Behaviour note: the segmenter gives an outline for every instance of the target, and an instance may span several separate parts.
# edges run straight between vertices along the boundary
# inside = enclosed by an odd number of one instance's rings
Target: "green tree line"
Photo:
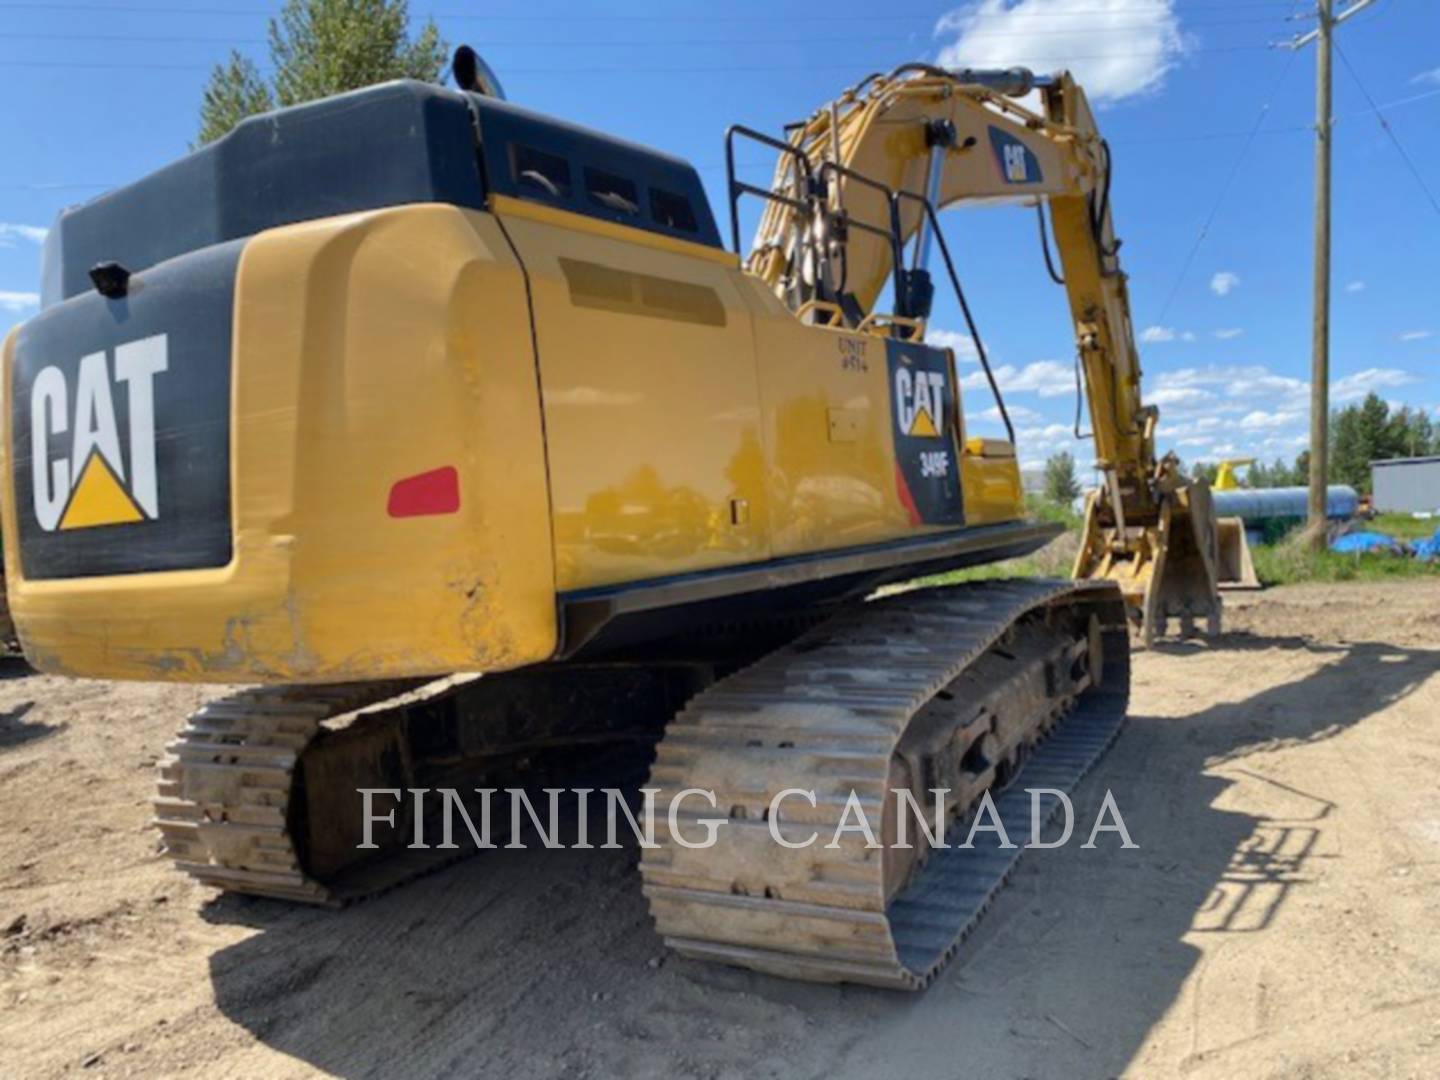
[[[1363,494],[1372,492],[1370,462],[1397,458],[1440,455],[1440,428],[1423,409],[1404,406],[1395,409],[1373,392],[1362,401],[1331,411],[1329,432],[1330,483],[1350,485]],[[1308,485],[1310,456],[1308,448],[1290,462],[1278,457],[1272,462],[1257,461],[1239,475],[1243,487],[1259,489]],[[1044,498],[1059,505],[1068,505],[1081,489],[1074,460],[1068,452],[1059,452],[1047,460],[1044,477]],[[1220,463],[1200,460],[1183,469],[1191,476],[1214,484]]]
[[[1372,487],[1370,462],[1395,458],[1440,455],[1440,431],[1424,409],[1402,406],[1395,409],[1372,392],[1363,400],[1332,411],[1329,428],[1330,483],[1350,485],[1362,493],[1370,493]],[[1241,482],[1248,488],[1266,488],[1308,485],[1310,452],[1306,449],[1289,464],[1278,458],[1270,465],[1260,461],[1250,467]],[[1219,464],[1197,460],[1189,469],[1191,475],[1213,483]]]

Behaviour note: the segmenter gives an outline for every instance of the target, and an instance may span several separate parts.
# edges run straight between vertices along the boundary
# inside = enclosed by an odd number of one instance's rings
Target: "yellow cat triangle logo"
[[[125,490],[112,469],[98,450],[92,450],[59,525],[60,530],[67,530],[144,521],[145,517]]]
[[[917,410],[907,435],[914,437],[928,437],[932,438],[940,437],[928,410],[923,407]]]

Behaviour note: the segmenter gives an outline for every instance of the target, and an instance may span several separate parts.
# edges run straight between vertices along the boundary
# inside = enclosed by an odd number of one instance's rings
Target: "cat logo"
[[[1039,161],[1029,147],[1012,135],[992,126],[989,130],[990,139],[1003,182],[1007,184],[1027,184],[1041,182],[1043,178]]]
[[[945,377],[941,372],[923,370],[913,371],[901,365],[895,372],[894,397],[899,430],[912,437],[939,438],[944,418],[944,397]]]
[[[63,370],[53,365],[39,370],[32,384],[30,399],[33,514],[44,532],[74,530],[155,520],[160,512],[157,484],[154,394],[154,379],[168,368],[167,335],[160,334],[116,347],[112,372],[106,352],[89,353],[80,360],[73,397]],[[125,390],[128,461],[121,453],[121,432],[115,406],[115,392]],[[54,440],[69,434],[69,449],[55,453]]]

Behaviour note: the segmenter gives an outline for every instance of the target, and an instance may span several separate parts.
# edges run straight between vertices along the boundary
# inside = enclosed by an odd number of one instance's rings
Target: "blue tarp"
[[[1331,544],[1331,550],[1344,553],[1373,553],[1384,552],[1401,553],[1404,549],[1394,538],[1377,532],[1365,531],[1356,531],[1337,538]]]
[[[1434,535],[1429,538],[1418,541],[1411,548],[1412,553],[1416,558],[1427,561],[1440,559],[1440,529],[1437,529]]]

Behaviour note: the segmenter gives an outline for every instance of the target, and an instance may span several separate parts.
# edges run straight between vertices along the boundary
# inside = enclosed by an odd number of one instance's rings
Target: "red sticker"
[[[447,466],[402,479],[394,483],[390,491],[387,509],[389,516],[397,518],[451,514],[458,511],[460,504],[458,472],[454,467]]]

